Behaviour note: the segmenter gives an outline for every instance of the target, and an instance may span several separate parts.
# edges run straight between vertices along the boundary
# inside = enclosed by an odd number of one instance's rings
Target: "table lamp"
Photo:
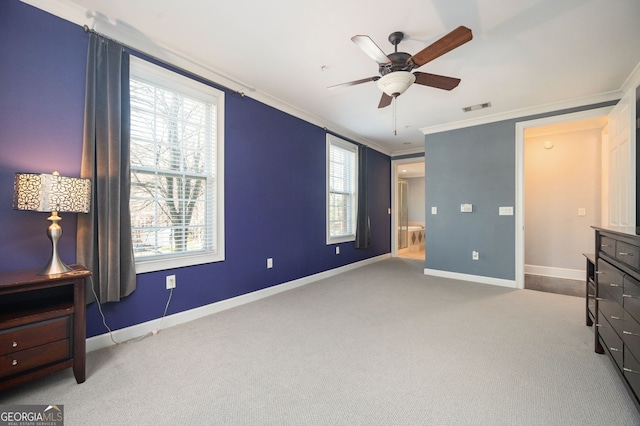
[[[62,229],[58,222],[62,219],[58,212],[89,213],[91,187],[89,179],[65,177],[60,176],[57,171],[51,174],[15,173],[13,208],[19,210],[50,212],[51,216],[47,219],[51,222],[47,234],[52,243],[52,254],[46,266],[37,273],[41,275],[53,275],[71,271],[70,267],[63,263],[58,254],[57,244],[62,234]]]

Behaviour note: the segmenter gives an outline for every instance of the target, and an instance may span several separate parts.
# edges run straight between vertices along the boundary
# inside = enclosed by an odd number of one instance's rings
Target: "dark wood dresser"
[[[611,229],[595,227],[595,283],[596,287],[595,308],[595,352],[608,354],[616,365],[621,376],[637,405],[640,406],[640,238],[634,229]]]
[[[37,270],[16,271],[0,273],[0,391],[66,368],[72,368],[77,382],[81,383],[85,381],[86,333],[86,320],[85,281],[91,272],[76,264],[71,272],[46,276],[37,275]]]

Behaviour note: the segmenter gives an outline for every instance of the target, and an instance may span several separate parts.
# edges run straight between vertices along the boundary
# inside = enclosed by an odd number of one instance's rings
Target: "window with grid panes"
[[[132,56],[130,81],[131,113],[131,206],[132,233],[137,273],[224,260],[223,209],[223,117],[224,93],[217,89]]]
[[[327,244],[333,244],[348,241],[355,240],[356,222],[357,192],[357,145],[328,134],[327,139],[327,225]]]

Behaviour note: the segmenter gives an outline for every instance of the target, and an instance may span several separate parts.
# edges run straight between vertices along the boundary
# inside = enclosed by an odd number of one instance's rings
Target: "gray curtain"
[[[87,61],[85,112],[81,177],[91,179],[92,185],[91,213],[78,216],[77,247],[77,261],[87,267],[92,273],[93,287],[101,303],[117,301],[133,292],[136,287],[135,267],[131,236],[131,222],[129,204],[130,182],[130,152],[129,56],[120,44],[103,38],[94,33],[90,33]],[[90,288],[87,294],[91,301],[93,293]]]
[[[367,147],[361,145],[358,149],[358,189],[357,212],[357,220],[355,242],[355,248],[362,249],[367,248],[371,246],[371,232],[368,205],[368,183],[367,160]]]

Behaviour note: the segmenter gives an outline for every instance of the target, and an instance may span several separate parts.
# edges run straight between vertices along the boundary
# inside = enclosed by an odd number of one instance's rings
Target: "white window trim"
[[[357,196],[358,174],[359,174],[357,157],[358,153],[358,147],[357,145],[327,133],[326,138],[326,195],[326,218],[325,222],[326,236],[326,244],[330,245],[353,241],[355,241],[357,214]],[[330,234],[330,173],[330,150],[331,144],[354,152],[356,156],[355,167],[355,180],[354,178],[355,189],[354,194],[356,199],[354,211],[353,224],[353,233],[351,234],[337,237],[332,237]]]
[[[145,259],[135,259],[136,273],[143,273],[216,262],[225,260],[224,191],[224,110],[224,92],[174,72],[148,62],[134,56],[130,56],[130,75],[142,79],[149,80],[155,83],[172,87],[180,86],[180,90],[184,93],[199,99],[216,104],[216,113],[217,117],[216,132],[216,207],[217,217],[215,221],[216,225],[216,253],[167,255],[161,258]]]

